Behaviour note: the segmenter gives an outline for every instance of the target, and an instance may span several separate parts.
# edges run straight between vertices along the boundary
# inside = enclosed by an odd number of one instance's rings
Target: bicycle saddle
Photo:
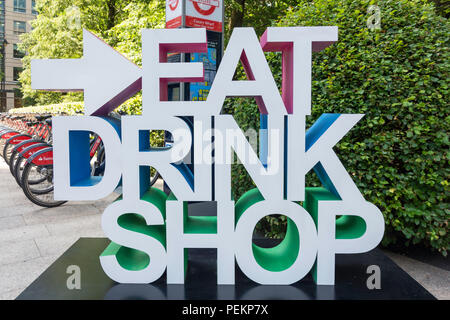
[[[37,115],[35,116],[36,120],[41,121],[42,121],[51,117],[51,115]]]

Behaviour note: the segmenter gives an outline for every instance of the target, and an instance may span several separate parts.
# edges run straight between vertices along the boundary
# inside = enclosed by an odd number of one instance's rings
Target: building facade
[[[2,76],[0,90],[0,112],[9,110],[12,108],[21,106],[22,102],[18,79],[19,75],[22,70],[22,58],[25,54],[18,49],[19,38],[21,34],[31,31],[30,20],[34,19],[37,14],[35,10],[35,0],[0,0],[0,11],[1,9],[0,21],[1,69]]]

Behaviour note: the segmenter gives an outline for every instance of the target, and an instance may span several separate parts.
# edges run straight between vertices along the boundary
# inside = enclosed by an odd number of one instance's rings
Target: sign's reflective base
[[[98,257],[110,241],[104,238],[81,238],[71,247],[28,287],[21,293],[17,299],[120,299],[181,300],[185,299],[214,300],[262,300],[347,299],[435,299],[432,295],[378,249],[365,254],[349,255],[337,255],[336,260],[336,286],[317,286],[310,275],[291,286],[266,286],[256,284],[248,279],[237,269],[236,276],[236,286],[217,286],[216,281],[216,254],[214,249],[195,249],[189,250],[189,269],[185,285],[166,285],[165,276],[153,284],[143,285],[117,284],[104,274]],[[379,265],[381,272],[381,289],[368,289],[366,283],[369,276],[366,272],[369,265]],[[67,289],[67,279],[71,276],[67,272],[67,268],[72,265],[79,266],[81,273],[81,289]],[[270,240],[263,240],[259,245],[271,245]]]

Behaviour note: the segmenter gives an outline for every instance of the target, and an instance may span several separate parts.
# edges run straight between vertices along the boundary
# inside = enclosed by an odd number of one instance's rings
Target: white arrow
[[[83,29],[83,57],[79,59],[48,59],[31,61],[31,71],[32,89],[60,91],[75,91],[84,90],[84,106],[86,115],[105,115],[114,109],[133,95],[142,89],[142,76],[141,69],[92,33]]]

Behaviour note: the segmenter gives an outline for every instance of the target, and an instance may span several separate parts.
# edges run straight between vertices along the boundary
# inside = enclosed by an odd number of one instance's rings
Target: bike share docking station
[[[109,195],[122,180],[123,196],[105,209],[102,215],[102,227],[107,238],[81,238],[26,289],[17,299],[103,299],[198,300],[407,299],[434,299],[428,292],[377,248],[384,234],[384,217],[376,206],[366,201],[332,148],[363,116],[350,114],[323,114],[308,131],[304,122],[311,109],[311,52],[321,50],[337,41],[337,27],[269,27],[259,40],[252,28],[235,28],[222,58],[222,39],[223,1],[219,0],[167,0],[166,17],[168,30],[143,29],[143,69],[134,65],[87,31],[84,31],[85,60],[71,63],[67,68],[77,67],[78,72],[70,72],[72,82],[86,79],[77,63],[91,63],[107,73],[111,64],[122,70],[122,78],[106,84],[93,83],[108,88],[109,97],[96,94],[88,84],[85,88],[85,117],[56,117],[53,122],[54,142],[55,200],[94,200]],[[261,114],[260,152],[257,156],[231,115],[220,114],[226,96],[255,97]],[[32,65],[32,82],[35,89],[57,90],[79,88],[65,82],[51,80],[63,77],[60,60],[33,60]],[[218,157],[236,153],[257,187],[235,201],[231,196],[231,164]],[[287,218],[286,235],[282,241],[253,238],[253,232],[259,220],[270,214],[284,214]],[[105,173],[100,181],[92,180],[88,166],[89,148],[79,148],[88,142],[90,131],[94,131],[101,137],[105,147]],[[144,97],[142,116],[123,116],[120,123],[102,117],[142,88]],[[264,51],[280,51],[283,57],[283,85],[280,93],[264,55]],[[173,149],[180,148],[175,155],[170,148],[154,151],[149,145],[148,130],[166,130],[172,133],[166,136]],[[170,188],[170,194],[148,186],[150,166],[154,166]],[[314,170],[324,188],[306,188],[304,178],[308,170]],[[240,60],[249,80],[233,81],[233,75]],[[237,132],[232,141],[221,142],[218,135],[229,130]],[[78,284],[70,285],[68,270],[79,270]],[[206,152],[206,163],[194,161],[213,142],[214,152]],[[94,63],[95,58],[101,56],[103,63]],[[148,112],[156,106],[158,114]],[[183,162],[189,157],[195,159],[190,163]]]

